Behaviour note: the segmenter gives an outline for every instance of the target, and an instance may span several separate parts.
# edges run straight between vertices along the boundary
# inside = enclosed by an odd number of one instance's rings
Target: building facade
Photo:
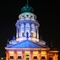
[[[37,19],[37,17],[34,13],[33,14],[34,10],[33,8],[28,5],[30,4],[26,4],[21,10],[21,14],[17,17],[19,18],[16,23],[15,25],[16,27],[16,37],[13,37],[12,40],[7,40],[7,44],[5,48],[6,50],[6,60],[58,60],[58,52],[60,51],[56,50],[51,50],[51,48],[47,46],[45,41],[40,37],[40,40],[39,37],[39,28],[40,24],[38,23],[36,19]]]

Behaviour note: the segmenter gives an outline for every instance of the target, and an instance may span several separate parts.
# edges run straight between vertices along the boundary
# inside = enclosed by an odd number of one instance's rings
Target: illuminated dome
[[[30,6],[28,3],[21,9],[21,14],[18,16],[19,20],[36,20],[37,17],[36,16],[33,12],[34,12],[34,9],[31,7]]]

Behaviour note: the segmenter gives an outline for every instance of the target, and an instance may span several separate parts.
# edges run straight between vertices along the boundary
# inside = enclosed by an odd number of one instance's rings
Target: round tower
[[[21,41],[26,40],[30,40],[34,42],[38,42],[39,40],[39,31],[38,30],[40,29],[38,29],[40,25],[39,24],[36,20],[37,17],[36,16],[33,12],[34,12],[34,9],[33,8],[28,5],[30,4],[26,4],[21,10],[21,14],[17,17],[19,18],[16,23],[15,25],[16,27],[16,40],[20,42]]]

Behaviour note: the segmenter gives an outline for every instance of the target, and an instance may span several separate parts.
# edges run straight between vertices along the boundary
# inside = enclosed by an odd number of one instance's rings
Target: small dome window
[[[28,17],[30,15],[25,15]]]

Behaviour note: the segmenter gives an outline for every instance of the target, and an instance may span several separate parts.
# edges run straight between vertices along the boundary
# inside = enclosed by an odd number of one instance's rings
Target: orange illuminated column
[[[10,59],[9,58],[8,52],[6,52],[6,60]]]
[[[53,60],[57,60],[55,58],[55,54],[54,53]]]
[[[43,56],[45,60],[46,59],[47,59],[46,55],[46,51],[41,51],[41,60]]]
[[[30,54],[30,60],[33,60],[33,51],[31,51]]]
[[[38,55],[38,59],[41,60],[41,52],[39,50]]]
[[[47,60],[49,60],[49,53],[47,53]]]
[[[48,60],[48,55],[46,51],[46,57],[45,55],[46,59],[47,60]]]
[[[58,60],[58,58],[56,54],[55,55],[54,53],[53,60]]]
[[[58,60],[58,56],[59,55],[55,54],[55,60]]]
[[[22,51],[22,60],[24,60],[24,51]]]
[[[17,58],[17,54],[18,53],[14,52],[14,60],[18,59]]]
[[[56,60],[58,60],[58,54],[56,54]]]

